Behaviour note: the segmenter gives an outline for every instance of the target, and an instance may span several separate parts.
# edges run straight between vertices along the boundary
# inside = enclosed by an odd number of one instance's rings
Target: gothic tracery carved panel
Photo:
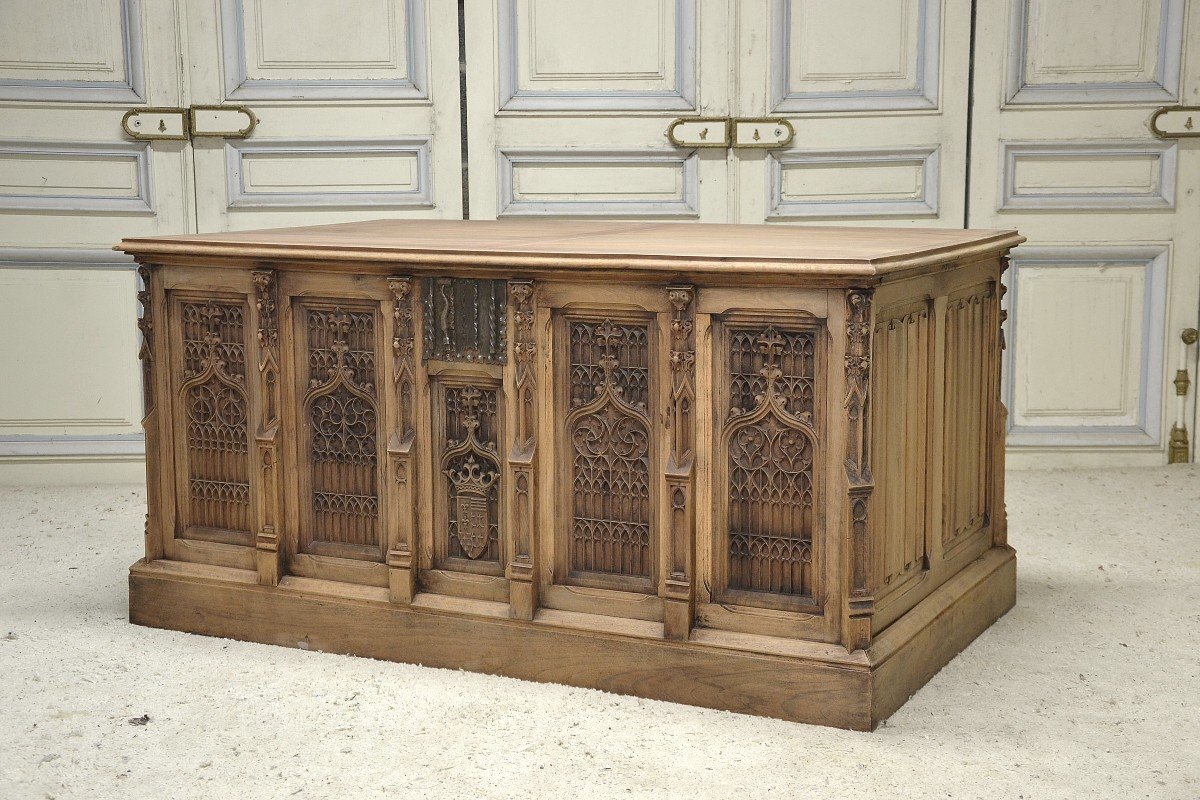
[[[723,432],[726,449],[726,547],[728,589],[806,597],[813,596],[814,468],[817,441],[814,427],[815,337],[813,332],[758,325],[729,327],[727,336],[728,406]]]
[[[379,415],[376,397],[376,314],[372,311],[335,307],[330,308],[304,307],[304,317],[307,342],[308,388],[304,401],[304,418],[308,426],[312,522],[309,540],[361,546],[378,546],[380,541],[379,523],[378,438]]]
[[[188,527],[241,532],[250,530],[249,455],[249,430],[245,351],[245,308],[240,302],[210,301],[204,302],[183,302],[180,307],[183,348],[183,381],[180,392],[186,428],[185,452],[188,495]]]
[[[568,556],[569,570],[646,578],[651,577],[651,487],[650,480],[651,428],[647,408],[650,397],[649,325],[599,320],[569,320],[569,385],[570,411],[566,420],[566,434],[571,460],[572,513]]]

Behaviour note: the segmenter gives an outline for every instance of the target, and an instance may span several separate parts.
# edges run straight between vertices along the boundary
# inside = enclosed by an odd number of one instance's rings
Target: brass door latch
[[[1195,345],[1200,337],[1200,332],[1195,328],[1186,328],[1181,333],[1182,346],[1180,350],[1179,365],[1173,381],[1176,392],[1176,420],[1171,430],[1168,449],[1168,464],[1187,463],[1189,456],[1189,436],[1186,421],[1186,398],[1192,383],[1189,373],[1187,353],[1190,346]]]
[[[187,140],[194,137],[243,138],[250,135],[258,123],[258,118],[250,109],[239,105],[196,105],[189,107],[147,107],[131,109],[121,119],[122,128],[129,137],[139,140]]]
[[[674,120],[667,129],[666,135],[671,144],[677,147],[698,148],[718,147],[723,148],[771,148],[784,147],[794,139],[794,128],[787,119],[780,117],[748,118],[708,117],[685,117]]]

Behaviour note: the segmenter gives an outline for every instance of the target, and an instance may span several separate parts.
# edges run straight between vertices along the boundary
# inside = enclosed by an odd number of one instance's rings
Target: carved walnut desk
[[[376,221],[256,232],[128,239],[118,247],[140,261],[149,510],[143,558],[130,569],[130,618],[141,625],[556,682],[826,725],[871,730],[1015,602],[1015,556],[1006,543],[1003,497],[1003,408],[1000,402],[1001,275],[1015,232],[593,222]]]

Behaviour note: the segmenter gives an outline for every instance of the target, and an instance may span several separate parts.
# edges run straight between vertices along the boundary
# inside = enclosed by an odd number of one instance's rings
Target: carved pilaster
[[[694,435],[693,414],[695,398],[695,348],[694,337],[695,289],[689,286],[668,287],[668,298],[671,308],[669,369],[671,391],[665,418],[671,434],[665,473],[667,492],[668,536],[667,575],[663,587],[665,636],[672,639],[687,640],[693,617],[694,598],[690,559],[694,540]]]
[[[255,433],[258,461],[258,494],[256,536],[256,562],[259,584],[271,586],[277,585],[282,575],[283,550],[280,540],[281,507],[279,466],[280,430],[279,344],[276,273],[272,270],[252,271],[255,293],[259,378],[259,419]]]
[[[395,420],[388,446],[388,453],[393,475],[392,489],[394,516],[396,523],[391,535],[386,561],[389,568],[389,582],[391,601],[399,603],[410,603],[416,591],[416,566],[414,562],[416,524],[413,479],[413,446],[415,439],[414,402],[415,386],[415,371],[414,282],[411,277],[394,277],[387,280],[393,298],[392,319],[393,380],[396,402]]]
[[[147,513],[144,526],[144,543],[147,561],[162,558],[163,554],[162,538],[158,530],[158,516],[160,512],[161,491],[159,418],[156,411],[154,325],[152,298],[152,271],[149,265],[142,264],[138,267],[139,287],[137,293],[139,308],[137,324],[141,339],[138,354],[141,366],[143,402],[143,415],[142,424],[145,437],[147,480]]]
[[[997,346],[993,354],[994,366],[990,374],[994,384],[995,412],[993,416],[993,452],[989,467],[992,471],[992,513],[991,518],[993,546],[1007,546],[1007,515],[1005,501],[1005,454],[1008,412],[1002,398],[1002,367],[1006,345],[1006,335],[1004,327],[1009,314],[1004,307],[1004,297],[1008,291],[1007,287],[1000,279],[1012,263],[1008,255],[1001,257],[998,281],[999,292],[995,292],[998,334]]]
[[[865,649],[870,643],[872,617],[874,613],[874,589],[871,571],[872,558],[869,516],[871,495],[874,487],[870,463],[870,392],[872,292],[858,289],[847,292],[847,347],[845,357],[847,432],[847,447],[845,465],[848,483],[849,524],[851,537],[851,581],[849,597],[848,645],[850,650]]]
[[[536,401],[536,365],[537,349],[534,333],[534,283],[525,281],[510,281],[508,285],[510,309],[508,315],[512,322],[511,361],[514,371],[515,433],[508,461],[511,491],[511,522],[509,529],[513,538],[512,557],[506,571],[510,584],[510,612],[514,618],[532,619],[537,606],[535,575],[535,560],[536,550],[533,532],[535,517],[535,469],[537,412]]]

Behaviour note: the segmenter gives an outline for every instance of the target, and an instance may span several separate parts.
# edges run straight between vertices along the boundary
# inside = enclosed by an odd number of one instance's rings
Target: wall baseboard
[[[88,456],[0,456],[0,486],[60,486],[101,484],[105,485],[128,484],[144,485],[145,479],[145,464],[143,455],[109,455]]]

